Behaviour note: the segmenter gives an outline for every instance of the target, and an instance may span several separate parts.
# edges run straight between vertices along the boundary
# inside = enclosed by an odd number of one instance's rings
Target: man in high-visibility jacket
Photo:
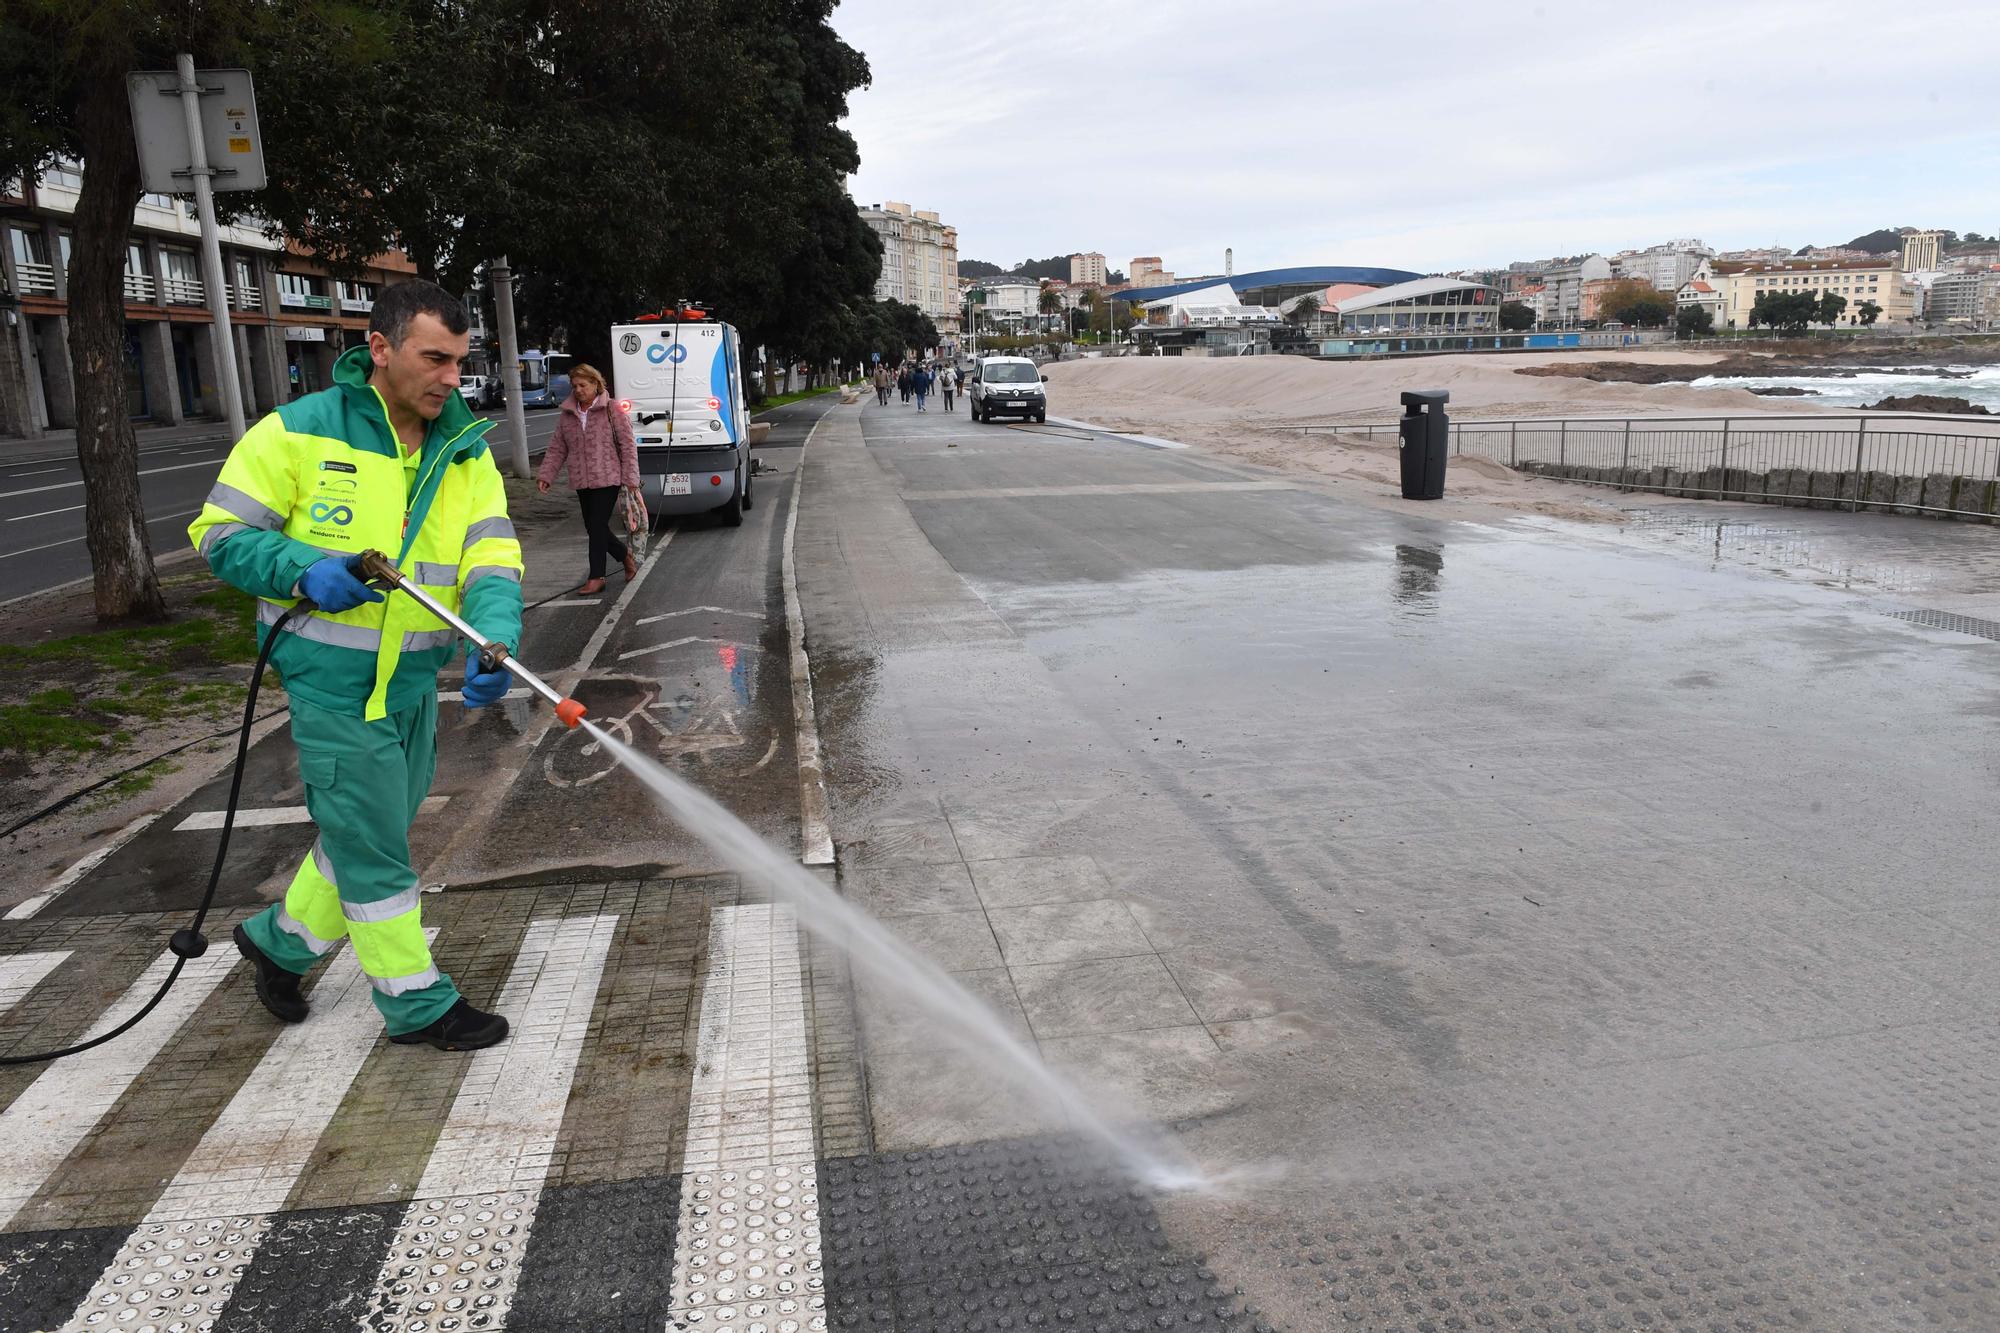
[[[506,1037],[507,1020],[471,1006],[433,961],[420,919],[420,881],[412,866],[407,831],[435,775],[438,672],[459,649],[454,633],[407,596],[370,589],[356,575],[357,556],[370,548],[393,554],[400,569],[489,638],[517,649],[522,626],[521,552],[507,513],[503,482],[482,438],[491,425],[470,411],[456,388],[470,338],[461,302],[431,282],[412,281],[383,289],[372,309],[368,343],[339,357],[334,387],[290,401],[255,424],[235,446],[188,535],[219,578],[257,597],[260,645],[285,609],[304,598],[315,608],[286,622],[271,659],[284,680],[307,805],[319,834],[281,901],[236,928],[235,944],[255,968],[257,997],[280,1020],[296,1023],[308,1016],[299,978],[348,936],[392,1041],[451,1050],[490,1046]],[[511,680],[504,669],[486,672],[466,652],[463,701],[474,708],[503,697]]]

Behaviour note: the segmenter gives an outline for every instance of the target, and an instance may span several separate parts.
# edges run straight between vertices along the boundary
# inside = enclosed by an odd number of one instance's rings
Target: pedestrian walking
[[[907,363],[899,366],[898,375],[898,385],[901,401],[905,403],[909,402],[911,398],[911,370]]]
[[[878,399],[878,405],[886,405],[892,382],[892,377],[887,367],[878,363],[873,373],[873,383]]]
[[[933,377],[930,371],[920,364],[912,373],[912,389],[919,413],[926,411],[925,403],[933,383]]]
[[[319,834],[280,901],[234,928],[234,943],[255,970],[255,993],[270,1013],[287,1024],[309,1017],[299,979],[348,936],[392,1042],[464,1050],[490,1046],[507,1036],[507,1018],[475,1008],[437,966],[427,943],[407,833],[435,773],[439,671],[458,649],[457,635],[406,596],[386,596],[356,577],[363,551],[394,553],[397,567],[490,639],[516,650],[522,632],[521,551],[506,509],[506,490],[483,437],[492,425],[474,414],[456,389],[469,343],[467,314],[457,298],[429,281],[411,280],[382,289],[370,313],[367,344],[347,350],[335,364],[333,387],[296,398],[256,423],[233,447],[188,536],[218,578],[255,597],[262,632],[305,598],[312,609],[287,621],[269,660],[284,679],[305,801]],[[466,652],[461,698],[470,709],[504,697],[512,676]]]
[[[570,485],[575,488],[588,538],[588,578],[576,591],[581,595],[593,595],[604,591],[608,556],[621,562],[628,581],[637,577],[637,558],[613,532],[612,513],[621,488],[629,493],[636,504],[640,487],[635,438],[629,417],[609,395],[601,374],[591,365],[579,364],[570,370],[571,394],[561,405],[558,422],[537,475],[538,489],[545,494],[567,466]]]
[[[939,373],[937,380],[937,386],[942,397],[945,412],[952,412],[954,399],[958,386],[958,377],[955,369],[947,364]]]

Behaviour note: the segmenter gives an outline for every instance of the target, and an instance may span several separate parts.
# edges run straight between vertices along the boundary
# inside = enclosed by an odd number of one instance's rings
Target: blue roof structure
[[[1326,285],[1345,283],[1375,286],[1387,286],[1422,278],[1424,274],[1388,268],[1341,266],[1298,266],[1238,274],[1227,277],[1213,277],[1162,287],[1117,292],[1118,301],[1136,303],[1160,300],[1193,292],[1225,282],[1239,294],[1262,287],[1301,284]]]

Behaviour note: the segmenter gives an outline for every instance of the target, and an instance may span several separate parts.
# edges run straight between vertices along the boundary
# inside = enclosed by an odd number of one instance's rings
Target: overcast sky
[[[1699,237],[1716,246],[1835,244],[1882,225],[2000,232],[2000,2],[1849,3],[1845,0],[1595,0],[1585,3],[1298,0],[982,0],[941,8],[888,0],[843,0],[833,24],[871,62],[873,85],[854,94],[849,122],[863,161],[850,186],[857,203],[904,200],[958,227],[960,255],[1009,265],[1056,253],[1101,249],[1114,269],[1153,253],[1179,274],[1221,271],[1224,246],[1233,246],[1238,272],[1299,263],[1371,264],[1434,271]]]

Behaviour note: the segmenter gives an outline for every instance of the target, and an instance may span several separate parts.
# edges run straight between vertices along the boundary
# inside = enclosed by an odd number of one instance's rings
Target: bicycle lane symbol
[[[780,742],[775,733],[764,737],[760,751],[756,710],[751,707],[755,694],[754,647],[723,641],[714,645],[714,672],[704,663],[692,686],[666,698],[659,678],[631,673],[605,673],[589,677],[586,701],[594,704],[592,715],[597,724],[629,746],[680,767],[699,766],[710,778],[759,772],[775,757]],[[544,759],[545,778],[557,788],[578,788],[601,782],[616,766],[616,760],[584,731],[563,732]],[[747,733],[743,718],[752,718]]]

